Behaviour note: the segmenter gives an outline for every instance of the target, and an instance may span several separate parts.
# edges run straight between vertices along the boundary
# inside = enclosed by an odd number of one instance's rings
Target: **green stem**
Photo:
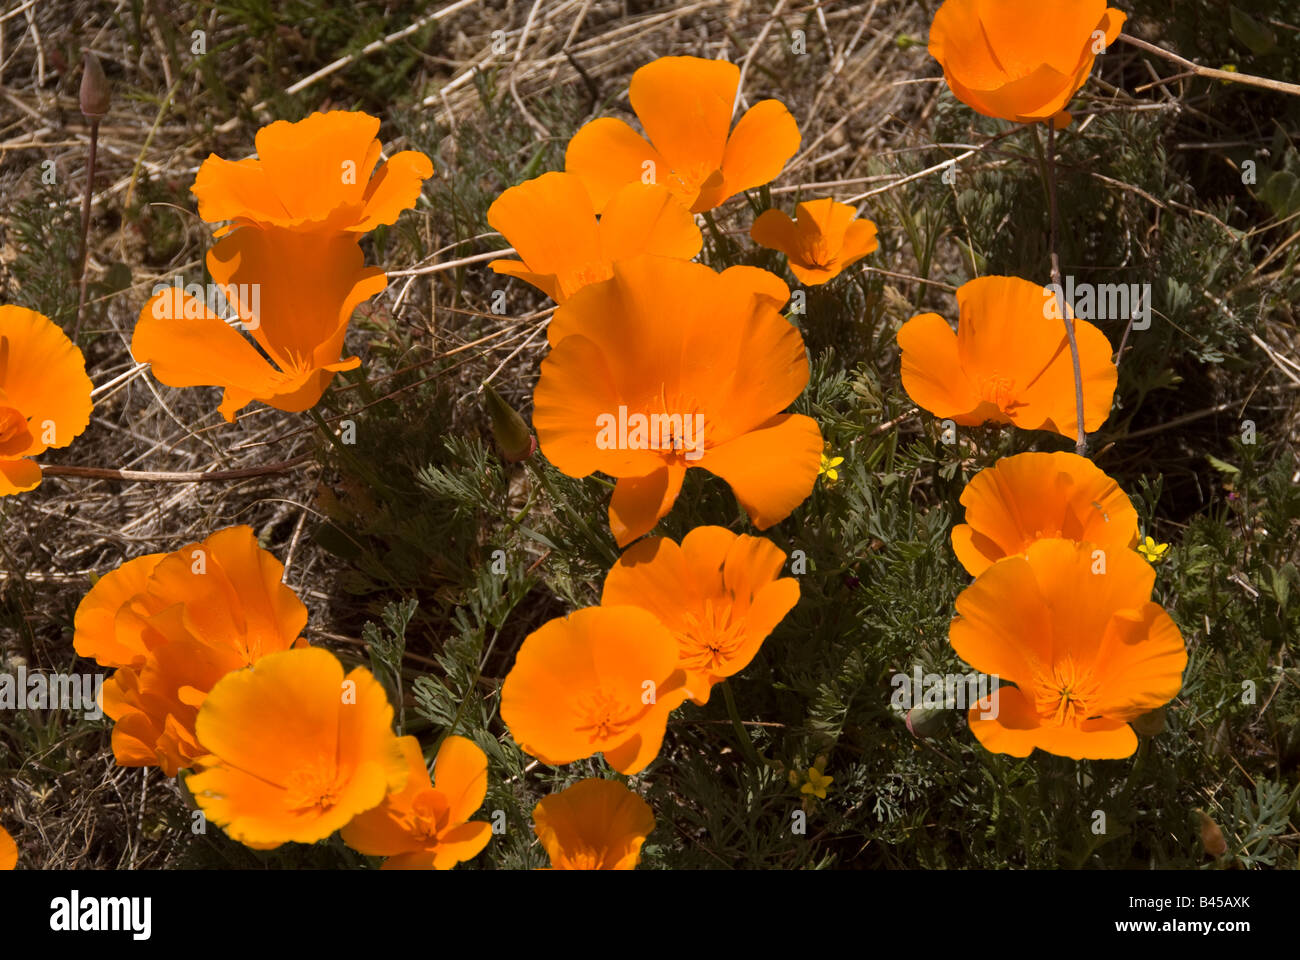
[[[1057,242],[1059,217],[1057,200],[1055,126],[1048,120],[1047,145],[1045,157],[1035,129],[1035,145],[1038,150],[1048,197],[1049,215],[1049,247],[1052,281],[1055,286],[1058,310],[1066,330],[1073,370],[1077,413],[1076,454],[1085,457],[1087,450],[1081,364],[1075,329],[1075,322],[1065,303]]]
[[[719,258],[725,260],[727,257],[729,249],[729,244],[717,226],[711,211],[704,211],[702,215],[709,232]]]
[[[747,730],[741,720],[731,687],[728,681],[724,679],[720,685],[728,713],[741,745],[742,751],[750,763],[757,767],[760,763],[759,757]]]

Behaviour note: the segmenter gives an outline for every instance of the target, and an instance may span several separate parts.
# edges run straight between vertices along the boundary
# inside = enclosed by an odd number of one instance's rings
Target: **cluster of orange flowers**
[[[1129,722],[1171,700],[1180,691],[1187,655],[1180,631],[1162,607],[1151,600],[1155,572],[1138,551],[1138,515],[1116,483],[1087,459],[1072,453],[1027,453],[1003,459],[974,477],[961,495],[967,522],[952,529],[953,551],[975,580],[957,599],[949,639],[956,653],[978,670],[1011,681],[969,711],[970,726],[977,740],[991,751],[1026,757],[1035,748],[1074,758],[1119,758],[1134,754],[1138,740]],[[987,276],[968,282],[957,290],[958,330],[933,313],[913,317],[898,331],[903,386],[919,407],[956,424],[1002,423],[1074,437],[1079,431],[1076,384],[1064,319],[1047,304],[1047,288],[1021,278]],[[1117,38],[1126,16],[1097,0],[1062,3],[989,3],[978,0],[947,0],[936,14],[928,44],[955,95],[980,113],[1021,123],[1047,121],[1062,129],[1072,118],[1063,108],[1085,80],[1098,54]],[[1069,317],[1077,339],[1084,431],[1096,431],[1109,416],[1118,375],[1109,340],[1091,323]]]
[[[742,671],[800,597],[799,583],[780,574],[787,556],[769,540],[707,525],[676,540],[646,534],[671,511],[691,466],[723,479],[759,531],[786,519],[810,494],[823,463],[823,437],[814,419],[787,411],[810,379],[801,331],[781,312],[791,291],[775,273],[743,265],[718,272],[695,260],[704,242],[695,217],[776,177],[801,145],[794,117],[775,99],[756,103],[732,126],[741,70],[727,62],[666,56],[635,71],[629,98],[644,133],[613,117],[588,122],[567,145],[565,168],[504,190],[487,215],[519,256],[489,266],[540,289],[556,303],[534,397],[534,424],[544,456],[572,478],[602,472],[616,479],[607,519],[623,554],[607,575],[599,604],[550,621],[526,637],[501,690],[501,717],[519,747],[550,766],[601,755],[621,775],[639,774],[658,756],[671,712]],[[490,823],[471,819],[487,796],[487,756],[466,737],[444,737],[431,776],[418,740],[393,732],[393,709],[380,682],[303,639],[308,612],[248,527],[230,527],[170,553],[133,558],[95,583],[76,612],[75,651],[115,671],[103,689],[117,763],[181,772],[197,806],[232,837],[259,850],[332,835],[392,868],[447,868],[478,855],[493,835]],[[1136,748],[1130,721],[1176,696],[1187,657],[1178,628],[1151,596],[1155,574],[1137,551],[1137,514],[1117,484],[1082,456],[1027,452],[975,475],[961,497],[967,520],[952,531],[953,550],[976,580],[958,597],[949,640],[967,663],[1012,682],[970,712],[971,731],[987,749],[1023,756],[1036,748],[1073,757],[1124,757]],[[180,287],[156,293],[140,312],[131,350],[166,385],[223,387],[226,420],[254,399],[289,412],[312,408],[336,373],[360,365],[342,349],[353,309],[387,285],[383,269],[365,266],[358,238],[415,205],[433,166],[421,152],[401,152],[380,164],[379,119],[342,110],[261,129],[255,159],[206,159],[193,186],[202,219],[222,226],[206,263],[239,324]],[[1043,287],[1015,277],[980,277],[958,289],[958,331],[933,312],[914,317],[898,331],[903,386],[919,406],[956,424],[1004,423],[1071,436],[1080,428],[1064,321],[1044,311]],[[981,113],[1021,122],[1069,123],[1065,107],[1125,18],[1099,0],[1034,4],[947,0],[935,18],[929,45],[954,93]],[[41,472],[29,458],[72,441],[89,423],[91,386],[79,351],[47,318],[17,307],[0,307],[0,495],[34,488]],[[656,821],[648,804],[619,781],[587,778],[537,803],[533,826],[554,868],[633,868]],[[824,197],[757,216],[749,236],[784,256],[800,283],[824,284],[877,248],[876,226],[849,206]],[[1098,328],[1076,320],[1085,430],[1096,430],[1108,416],[1117,379],[1109,342]],[[663,425],[665,443],[636,442],[636,421]],[[825,798],[824,759],[801,790]],[[13,840],[0,828],[0,867],[13,864]]]

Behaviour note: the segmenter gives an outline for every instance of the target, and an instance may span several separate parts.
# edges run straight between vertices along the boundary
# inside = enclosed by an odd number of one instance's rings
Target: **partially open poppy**
[[[569,476],[585,477],[598,469],[618,479],[609,510],[610,527],[620,546],[632,542],[671,510],[688,467],[703,467],[726,481],[759,530],[786,518],[812,491],[824,446],[817,422],[806,416],[781,412],[801,393],[810,376],[802,335],[778,311],[790,294],[774,275],[751,267],[733,267],[719,274],[699,263],[646,255],[614,264],[612,279],[586,287],[558,308],[547,330],[553,348],[543,362],[534,395],[534,421],[541,449],[550,461]]]
[[[587,123],[573,136],[566,151],[565,170],[582,178],[599,214],[622,185],[635,181],[665,185],[693,213],[711,210],[735,194],[772,181],[799,148],[800,137],[795,120],[785,106],[773,98],[755,103],[731,129],[731,120],[740,78],[740,68],[728,62],[691,57],[661,57],[639,68],[632,76],[629,93],[630,103],[645,131],[645,138],[619,118],[600,118]]]
[[[560,304],[583,286],[610,278],[614,262],[645,253],[690,260],[700,252],[703,237],[687,209],[663,186],[632,183],[618,189],[598,220],[581,179],[571,174],[550,172],[504,191],[487,211],[488,222],[512,244],[522,260],[495,260],[489,265],[495,272],[516,277],[541,290]]]
[[[292,413],[308,409],[317,403],[335,373],[360,366],[358,357],[341,358],[342,346],[353,311],[364,301],[382,291],[388,282],[381,268],[363,266],[363,255],[352,234],[303,232],[282,228],[241,228],[220,241],[207,255],[208,269],[258,346],[254,346],[235,328],[207,308],[206,303],[172,286],[153,296],[141,311],[130,346],[136,362],[148,362],[156,379],[172,387],[219,386],[226,388],[219,412],[231,423],[240,408],[255,400]]]
[[[0,825],[0,870],[12,870],[16,867],[18,856],[18,849],[15,841],[2,825]]]
[[[417,151],[401,151],[376,168],[382,149],[376,137],[381,120],[361,112],[332,111],[314,113],[299,122],[276,121],[260,129],[254,138],[258,157],[229,161],[211,154],[200,166],[193,188],[202,218],[209,223],[230,220],[235,224],[321,233],[344,231],[356,235],[396,221],[401,212],[415,206],[423,181],[434,174],[429,157]]]
[[[252,665],[267,654],[297,645],[308,613],[291,589],[280,582],[284,568],[270,553],[260,548],[250,527],[240,526],[219,531],[169,554],[153,554],[132,560],[101,578],[83,599],[75,615],[74,647],[78,654],[118,670],[103,683],[103,709],[115,722],[112,739],[115,758],[121,766],[160,766],[169,777],[190,766],[205,752],[195,733],[196,715],[208,691],[227,673]]]
[[[929,39],[929,52],[941,65],[953,95],[979,113],[1016,122],[1053,121],[1059,129],[1072,119],[1064,108],[1086,80],[1097,56],[1118,38],[1127,14],[1106,6],[1105,0],[945,0],[933,19]]]
[[[1067,452],[1029,452],[998,460],[993,466],[976,474],[962,492],[960,501],[966,510],[966,523],[954,526],[951,536],[954,551],[967,571],[976,577],[1002,557],[1019,554],[1038,539],[1057,538],[1091,542],[1107,551],[1131,549],[1138,541],[1138,519],[1134,507],[1117,483],[1086,458]]]
[[[611,606],[580,609],[565,617],[553,619],[526,637],[501,689],[501,716],[521,749],[554,767],[602,753],[612,768],[629,775],[644,769],[659,752],[669,713],[685,700],[684,673],[677,667],[678,649],[672,634],[649,612],[635,607]]]
[[[216,232],[223,239],[209,251],[206,262],[216,289],[257,343],[255,347],[213,311],[218,297],[195,298],[175,287],[154,294],[142,310],[130,345],[136,361],[151,363],[155,377],[171,387],[220,386],[226,388],[220,410],[227,421],[254,399],[293,413],[314,407],[336,372],[357,368],[360,359],[340,356],[350,317],[359,304],[383,290],[387,282],[382,268],[365,266],[357,237],[381,224],[393,224],[402,211],[413,207],[433,166],[419,151],[402,151],[376,169],[382,146],[376,138],[380,119],[358,112],[316,113],[297,123],[278,121],[260,129],[256,137],[258,157],[231,162],[212,155],[201,165],[193,188],[203,220],[232,222]]]
[[[616,781],[589,777],[541,800],[533,810],[534,830],[549,857],[552,869],[581,870],[631,870],[638,865],[645,840],[655,827],[653,811],[643,799]]]
[[[695,703],[707,703],[712,685],[740,672],[750,663],[771,631],[799,600],[799,584],[793,577],[778,578],[787,556],[767,539],[737,534],[715,525],[693,528],[679,545],[667,537],[648,538],[627,549],[606,577],[601,604],[638,606],[654,614],[673,634],[678,643],[680,667],[686,672],[686,685]]]
[[[1016,684],[1001,687],[968,713],[972,733],[988,751],[1025,757],[1036,748],[1071,758],[1107,759],[1131,756],[1138,740],[1128,722],[1170,701],[1180,691],[1187,655],[1181,632],[1163,608],[1150,600],[1155,571],[1131,549],[1106,550],[1093,544],[1046,538],[1030,545],[1022,555],[1007,557],[992,565],[958,596],[949,639],[956,653],[975,669]]]
[[[0,497],[25,492],[41,484],[41,468],[29,458],[40,455],[48,449],[66,447],[85,430],[90,421],[92,383],[86,374],[83,354],[55,323],[40,313],[17,306],[0,305]]]
[[[795,221],[782,211],[774,208],[764,211],[752,224],[750,235],[756,244],[786,254],[790,268],[800,282],[810,286],[824,284],[878,248],[876,224],[868,219],[856,219],[855,207],[827,198],[798,203]]]
[[[1043,286],[1015,277],[989,276],[969,281],[955,292],[960,314],[957,334],[938,313],[915,315],[898,330],[897,341],[902,351],[901,371],[904,388],[915,403],[935,415],[969,427],[988,421],[1011,423],[1023,429],[1051,430],[1073,439],[1077,433],[1077,408],[1072,360],[1063,320],[1049,316]],[[1109,414],[1117,380],[1117,369],[1111,358],[1112,348],[1104,333],[1088,321],[1074,319],[1082,372],[1085,430],[1098,430]]]
[[[345,844],[366,855],[387,857],[382,869],[449,869],[478,855],[491,839],[491,825],[485,821],[469,821],[469,817],[483,804],[487,786],[487,757],[470,739],[454,735],[446,737],[438,752],[432,781],[417,738],[406,736],[398,740],[409,771],[405,787],[391,794],[378,806],[355,817],[340,832]]]
[[[233,838],[251,847],[268,850],[286,842],[310,843],[323,839],[407,784],[408,762],[391,727],[393,711],[382,685],[363,667],[345,674],[341,663],[332,653],[318,647],[270,653],[248,669],[227,674],[208,694],[198,714],[196,729],[200,741],[209,752],[200,761],[200,770],[185,781],[202,811]]]

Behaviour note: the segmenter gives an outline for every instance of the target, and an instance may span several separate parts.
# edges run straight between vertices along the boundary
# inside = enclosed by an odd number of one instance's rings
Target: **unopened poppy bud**
[[[918,739],[932,738],[942,735],[947,731],[952,711],[939,708],[913,707],[908,712],[905,719],[905,723],[910,733]]]
[[[1155,736],[1163,732],[1166,728],[1165,711],[1164,707],[1159,707],[1136,718],[1130,723],[1137,733],[1144,736]]]
[[[87,50],[84,54],[84,62],[83,75],[80,90],[80,109],[84,116],[91,119],[97,119],[107,115],[110,106],[111,94],[109,82],[98,59],[93,52]]]
[[[1197,809],[1195,813],[1198,819],[1201,839],[1205,851],[1208,855],[1217,857],[1225,853],[1227,849],[1227,844],[1221,829],[1204,811]]]
[[[490,417],[492,432],[506,459],[512,462],[525,460],[537,450],[537,440],[521,416],[501,398],[491,386],[485,383],[483,387],[486,407]]]

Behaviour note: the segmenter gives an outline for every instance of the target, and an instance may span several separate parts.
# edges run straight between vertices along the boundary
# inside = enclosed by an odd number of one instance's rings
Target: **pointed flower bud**
[[[1220,856],[1227,851],[1227,844],[1221,829],[1204,811],[1197,809],[1195,813],[1198,819],[1201,839],[1206,854],[1216,857]]]
[[[906,714],[905,723],[910,733],[918,739],[924,739],[942,736],[948,731],[952,718],[952,711],[939,708],[913,707]]]
[[[88,50],[84,54],[84,66],[80,92],[80,108],[83,115],[90,119],[98,119],[106,115],[110,106],[111,94],[109,82],[99,61],[94,53]]]
[[[485,383],[483,387],[486,408],[490,418],[493,435],[507,461],[513,462],[525,460],[537,450],[537,442],[524,420],[490,385]]]

